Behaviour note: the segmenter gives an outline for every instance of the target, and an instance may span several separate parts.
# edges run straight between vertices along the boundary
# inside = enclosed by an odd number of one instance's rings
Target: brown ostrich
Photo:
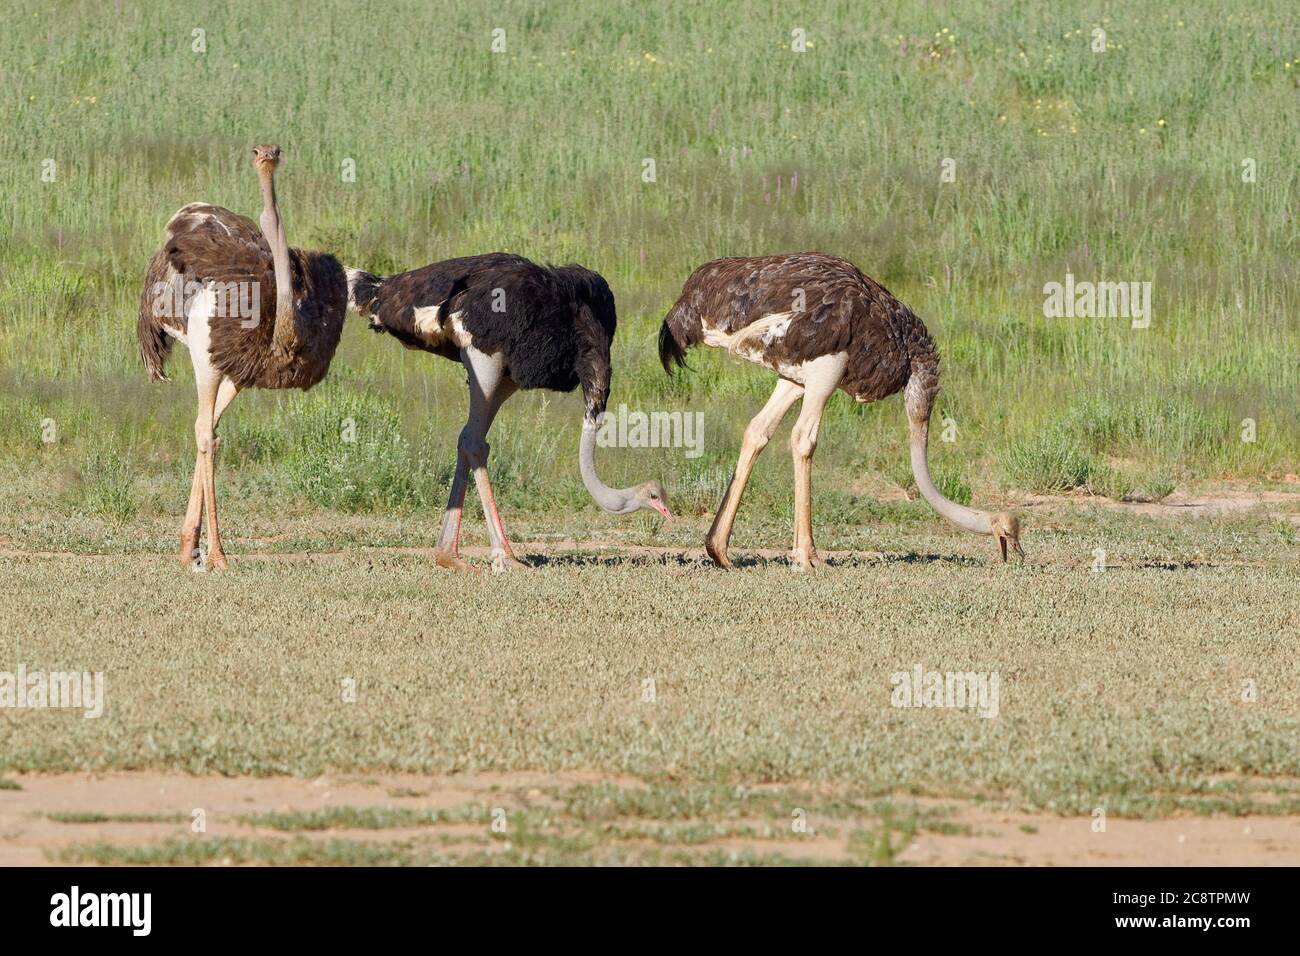
[[[909,422],[911,464],[919,491],[939,514],[967,531],[996,537],[1004,563],[1010,546],[1023,557],[1016,515],[971,509],[944,498],[931,479],[927,461],[928,421],[939,386],[939,354],[923,323],[904,304],[846,260],[817,252],[749,258],[725,258],[706,263],[693,273],[660,327],[659,352],[665,371],[684,364],[686,349],[699,344],[721,347],[780,376],[772,397],[746,428],[736,468],[706,540],[707,553],[718,566],[731,567],[726,551],[743,491],[755,460],[793,404],[802,397],[803,403],[791,436],[795,482],[795,530],[791,561],[797,571],[820,565],[813,540],[811,514],[811,465],[824,406],[836,388],[842,388],[858,402],[873,402],[902,390]]]
[[[150,262],[140,302],[137,330],[141,356],[151,378],[165,382],[164,365],[175,339],[187,345],[194,370],[198,399],[195,433],[197,456],[189,502],[181,531],[180,558],[186,565],[197,558],[203,513],[207,515],[208,565],[225,569],[228,565],[219,536],[214,475],[219,440],[215,434],[220,417],[240,390],[253,387],[308,389],[324,378],[339,341],[349,297],[345,268],[331,255],[289,248],[275,196],[274,175],[282,154],[278,145],[254,146],[253,157],[264,201],[259,224],[221,207],[196,202],[183,207],[166,225],[164,244]]]
[[[594,463],[598,422],[606,407],[611,381],[610,349],[617,323],[614,296],[602,276],[581,266],[547,267],[512,254],[493,253],[444,261],[385,278],[350,269],[347,277],[357,311],[369,318],[373,329],[396,337],[405,347],[427,351],[462,364],[468,374],[469,418],[459,437],[457,462],[436,553],[439,566],[463,570],[471,569],[458,554],[463,504],[469,475],[473,474],[487,523],[493,570],[502,571],[525,567],[514,555],[496,506],[487,469],[487,433],[500,406],[520,388],[568,392],[581,385],[586,405],[579,452],[579,472],[589,494],[604,510],[621,515],[648,508],[672,519],[662,483],[653,479],[625,489],[610,488],[599,477]]]

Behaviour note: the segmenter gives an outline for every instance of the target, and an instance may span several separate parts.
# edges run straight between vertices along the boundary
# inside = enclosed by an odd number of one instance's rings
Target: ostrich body
[[[439,566],[467,570],[458,553],[462,511],[469,473],[473,473],[488,528],[494,570],[521,568],[508,541],[494,499],[487,469],[489,427],[504,401],[519,389],[547,389],[566,393],[581,385],[585,397],[585,412],[579,454],[580,475],[591,497],[606,511],[623,515],[646,507],[671,519],[663,486],[654,479],[626,489],[612,489],[599,479],[595,466],[596,433],[608,399],[611,374],[610,347],[617,327],[614,297],[603,277],[580,266],[544,267],[516,255],[494,253],[444,261],[385,278],[350,270],[348,278],[358,312],[369,318],[373,329],[393,336],[408,348],[424,350],[461,363],[468,373],[469,415],[458,441],[457,462],[436,553]]]
[[[1010,545],[1020,553],[1018,520],[1013,514],[978,511],[947,500],[933,483],[927,464],[928,421],[939,386],[939,354],[923,323],[902,303],[845,259],[818,253],[723,259],[704,264],[693,273],[661,325],[658,350],[666,372],[684,364],[685,350],[698,344],[721,347],[780,376],[770,400],[746,428],[736,468],[706,540],[706,549],[716,565],[731,567],[726,551],[740,501],[754,462],[790,408],[802,397],[802,407],[790,438],[795,475],[795,533],[790,562],[801,571],[820,564],[813,541],[811,517],[811,463],[826,402],[838,387],[865,404],[903,391],[909,426],[911,464],[919,491],[940,515],[968,531],[996,537],[1003,562]]]
[[[215,430],[223,413],[240,390],[251,387],[308,389],[324,378],[339,341],[348,303],[346,271],[332,255],[289,248],[275,197],[274,173],[282,155],[278,146],[256,146],[252,151],[264,202],[259,224],[226,209],[201,203],[186,205],[167,222],[164,244],[150,262],[140,303],[137,331],[141,357],[151,378],[165,382],[164,365],[175,340],[187,346],[193,366],[198,396],[198,413],[195,424],[197,455],[191,493],[181,533],[181,561],[188,564],[197,552],[203,515],[206,510],[209,566],[227,568],[219,534],[214,475],[219,440]],[[256,306],[251,315],[238,314],[231,303],[240,297]],[[192,295],[170,294],[183,287],[197,291]]]

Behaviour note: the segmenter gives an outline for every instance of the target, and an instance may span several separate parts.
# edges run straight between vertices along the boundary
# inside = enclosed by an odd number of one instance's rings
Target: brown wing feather
[[[817,252],[746,258],[724,258],[704,264],[688,279],[677,302],[666,315],[660,337],[660,353],[665,369],[682,362],[686,349],[704,341],[706,330],[735,338],[749,326],[773,315],[792,315],[785,334],[763,343],[761,350],[766,365],[800,364],[824,355],[847,351],[850,361],[841,387],[862,401],[874,401],[902,388],[909,377],[913,355],[934,350],[923,323],[885,289],[845,259]]]
[[[151,262],[146,281],[146,296],[155,282],[179,277],[183,282],[216,283],[257,291],[257,314],[245,318],[232,313],[213,317],[209,324],[209,349],[212,363],[240,387],[309,388],[324,376],[338,343],[347,305],[346,274],[332,255],[289,249],[298,348],[288,359],[275,357],[271,348],[275,315],[276,287],[272,251],[254,221],[218,206],[196,203],[184,207],[168,223],[163,247]],[[138,326],[142,355],[149,372],[157,377],[171,344],[163,326],[187,332],[186,315],[147,316],[143,298]]]
[[[175,310],[170,304],[175,300],[170,294],[172,279],[176,274],[171,267],[164,250],[159,250],[150,261],[139,301],[137,324],[137,336],[141,358],[151,379],[158,381],[168,381],[164,369],[173,344],[173,337],[165,330],[169,327],[185,332],[185,318],[183,314],[178,317],[174,315]]]
[[[270,248],[257,225],[249,219],[221,207],[204,204],[191,204],[177,213],[168,224],[164,246],[164,252],[173,268],[182,275],[203,282],[262,282],[271,295],[263,296],[264,310],[269,317],[274,315],[274,264]]]

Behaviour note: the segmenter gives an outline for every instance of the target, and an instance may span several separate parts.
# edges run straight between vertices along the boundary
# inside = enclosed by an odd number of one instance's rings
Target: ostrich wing
[[[257,225],[249,219],[220,207],[203,204],[191,204],[178,212],[167,225],[164,249],[168,261],[178,273],[201,282],[258,282],[263,284],[262,298],[273,303],[275,298],[274,267],[270,248]]]
[[[272,253],[260,229],[252,220],[220,207],[204,204],[192,204],[179,211],[168,224],[162,253],[174,274],[207,287],[213,295],[209,320],[209,350],[213,364],[243,387],[258,384],[276,388],[296,383],[290,373],[285,382],[273,381],[277,376],[267,377],[266,363],[275,324],[276,286]],[[296,300],[302,290],[302,252],[291,250]],[[187,315],[180,320],[187,325]]]
[[[494,253],[442,261],[382,279],[368,312],[372,329],[392,335],[408,348],[425,350],[454,359],[459,352],[447,320],[451,314],[464,307],[465,297],[483,293],[490,294],[495,285],[493,277],[501,275],[503,269],[534,268],[527,260],[510,254]]]

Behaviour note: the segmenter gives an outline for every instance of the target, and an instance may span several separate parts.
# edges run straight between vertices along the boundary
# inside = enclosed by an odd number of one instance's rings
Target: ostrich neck
[[[935,511],[949,521],[970,532],[987,535],[992,533],[988,513],[963,506],[946,498],[935,485],[929,472],[927,451],[928,439],[928,422],[910,423],[910,452],[913,474],[919,491]]]
[[[292,282],[288,246],[282,219],[278,208],[272,172],[263,168],[259,170],[263,198],[263,208],[260,219],[260,226],[272,253],[276,286],[276,304],[273,342],[282,350],[286,350],[294,335]]]
[[[606,511],[622,514],[638,509],[634,496],[630,489],[613,489],[602,482],[597,473],[595,465],[595,454],[598,426],[594,420],[584,418],[580,447],[580,471],[584,485],[595,502]]]

